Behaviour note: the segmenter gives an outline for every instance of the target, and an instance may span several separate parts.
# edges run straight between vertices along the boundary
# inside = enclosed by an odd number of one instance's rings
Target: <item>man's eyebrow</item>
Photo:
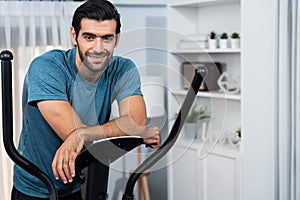
[[[102,37],[114,37],[116,35],[114,34],[107,34]]]
[[[96,37],[96,35],[92,33],[86,32],[82,33],[83,36],[92,36]]]
[[[95,34],[87,32],[82,33],[83,36],[88,36],[97,37]],[[107,34],[99,37],[102,37],[100,38],[107,37],[112,37],[115,35],[113,34]]]

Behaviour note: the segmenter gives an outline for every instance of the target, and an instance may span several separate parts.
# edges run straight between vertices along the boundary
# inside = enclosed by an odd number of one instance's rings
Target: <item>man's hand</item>
[[[82,149],[84,144],[84,140],[79,136],[77,130],[75,130],[69,135],[63,143],[58,150],[57,150],[52,163],[52,167],[53,173],[57,181],[60,177],[64,183],[67,184],[68,182],[72,182],[75,175],[75,159]]]
[[[152,126],[148,127],[147,127],[145,136],[144,141],[145,145],[148,146],[152,148],[159,148],[161,145],[161,139],[158,127]]]

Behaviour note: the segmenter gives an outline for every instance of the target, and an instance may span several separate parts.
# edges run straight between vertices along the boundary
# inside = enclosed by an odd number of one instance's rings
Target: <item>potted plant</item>
[[[208,39],[209,44],[208,45],[210,49],[216,49],[217,47],[217,35],[215,31],[211,31],[209,35],[209,41]]]
[[[231,48],[235,49],[240,48],[240,35],[236,32],[235,32],[231,34]]]
[[[221,49],[225,49],[228,48],[228,34],[225,32],[224,32],[220,35],[219,44],[219,45]]]
[[[195,105],[193,105],[188,114],[186,119],[185,130],[186,137],[191,138],[196,138],[197,136],[198,131],[199,127],[199,122],[202,121],[202,122],[210,119],[211,118],[210,113],[207,112],[205,107],[201,107],[199,108]]]

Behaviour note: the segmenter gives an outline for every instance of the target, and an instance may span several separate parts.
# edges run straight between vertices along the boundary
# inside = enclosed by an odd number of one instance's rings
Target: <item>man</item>
[[[113,56],[114,49],[120,40],[120,16],[116,8],[109,2],[105,0],[89,0],[77,8],[74,14],[70,34],[73,43],[76,47],[67,51],[55,50],[46,53],[35,59],[30,66],[24,82],[23,95],[23,123],[21,136],[18,149],[20,153],[36,165],[49,176],[58,191],[60,199],[70,199],[74,200],[81,199],[80,186],[73,179],[75,172],[75,158],[82,149],[84,144],[100,139],[110,137],[132,135],[139,135],[144,136],[144,143],[155,149],[160,146],[161,140],[157,127],[146,128],[146,113],[145,105],[140,88],[140,82],[137,70],[133,62],[125,58]],[[14,185],[12,193],[12,199],[44,199],[48,197],[48,191],[42,182],[16,165],[14,171]],[[114,100],[118,101],[120,117],[110,121],[111,104]]]

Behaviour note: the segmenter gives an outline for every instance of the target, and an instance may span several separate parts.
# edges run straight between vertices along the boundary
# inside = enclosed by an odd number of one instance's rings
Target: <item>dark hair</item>
[[[78,7],[75,11],[73,16],[72,25],[73,26],[76,33],[76,39],[78,36],[79,32],[81,29],[81,21],[84,17],[85,18],[91,19],[99,21],[110,20],[114,19],[117,23],[116,28],[116,34],[120,33],[121,24],[120,19],[120,15],[118,11],[114,5],[110,2],[106,0],[87,0],[87,1]]]

